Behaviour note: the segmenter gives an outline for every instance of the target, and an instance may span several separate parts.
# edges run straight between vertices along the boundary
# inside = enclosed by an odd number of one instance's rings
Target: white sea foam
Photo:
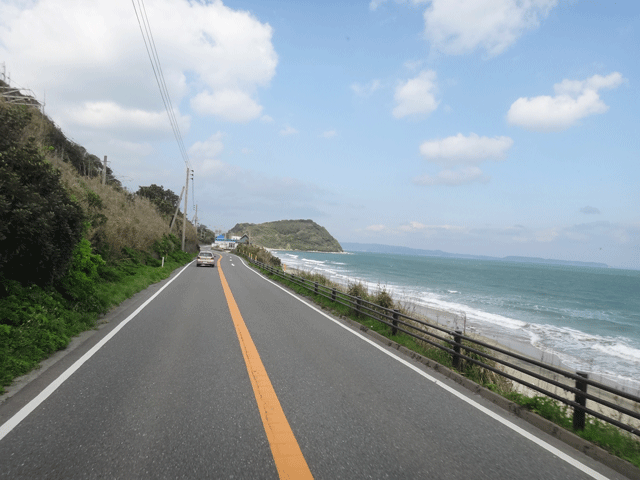
[[[303,263],[308,264],[321,265],[323,265],[327,262],[323,261],[307,259],[303,259]]]
[[[623,340],[617,340],[612,343],[598,343],[593,346],[594,349],[606,354],[615,356],[625,360],[630,360],[637,363],[640,370],[640,349],[634,348],[630,346]]]
[[[426,294],[424,293],[418,302],[426,307],[460,314],[464,313],[468,320],[484,322],[513,330],[523,328],[526,324],[526,322],[509,318],[504,316],[483,311],[461,304],[443,300],[437,294]]]
[[[593,335],[575,328],[546,324],[543,320],[550,314],[565,318],[613,321],[609,312],[596,310],[584,311],[570,307],[559,308],[535,303],[526,303],[526,297],[513,299],[506,297],[488,296],[477,293],[462,293],[458,290],[444,289],[439,293],[408,284],[383,283],[361,278],[351,270],[349,263],[308,259],[302,255],[276,252],[288,267],[323,273],[333,281],[345,285],[361,282],[373,293],[382,285],[396,300],[432,310],[439,323],[462,328],[461,319],[463,313],[466,317],[466,327],[468,331],[474,331],[513,348],[518,345],[530,345],[540,352],[542,361],[559,365],[575,370],[589,371],[595,377],[599,376],[632,391],[640,391],[640,383],[636,379],[640,366],[640,345],[636,345],[633,340],[623,337]],[[522,308],[521,312],[530,312],[525,315],[526,321],[488,311],[508,311],[513,302]],[[461,302],[469,302],[473,307]]]

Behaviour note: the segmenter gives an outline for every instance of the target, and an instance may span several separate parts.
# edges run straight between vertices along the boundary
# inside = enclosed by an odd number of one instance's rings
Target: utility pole
[[[104,158],[104,162],[102,176],[102,185],[105,185],[106,183],[107,162],[107,157],[105,154]]]
[[[195,208],[195,215],[194,220],[196,235],[196,241],[198,241],[198,213],[197,215],[198,207],[196,203]]]
[[[169,229],[169,233],[171,233],[172,229],[173,226],[179,210],[180,204],[182,200],[185,189],[183,185],[179,199],[176,206],[175,212],[171,221]]]
[[[183,212],[184,216],[183,218],[182,241],[182,250],[186,252],[185,247],[186,222],[187,203],[188,199],[188,195],[189,173],[189,169],[187,165],[186,176],[186,184],[185,189],[184,208]]]

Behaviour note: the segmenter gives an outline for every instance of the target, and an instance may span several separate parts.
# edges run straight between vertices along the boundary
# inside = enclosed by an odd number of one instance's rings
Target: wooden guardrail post
[[[356,316],[359,318],[361,315],[361,298],[362,297],[358,296],[356,298]]]
[[[454,344],[453,348],[455,353],[452,358],[452,364],[454,369],[460,370],[460,366],[461,338],[462,331],[456,329],[454,337],[455,346]]]
[[[399,311],[398,309],[394,309],[392,324],[393,324],[392,333],[390,334],[395,335],[397,334],[397,328],[399,315]]]
[[[585,426],[585,411],[581,409],[574,408],[573,417],[573,428],[576,430],[584,430]],[[575,388],[580,391],[586,393],[587,389],[587,384],[584,380],[580,379],[576,379]],[[583,394],[575,393],[575,402],[583,407],[587,406],[586,405],[586,398]],[[588,379],[588,373],[578,371],[576,374],[584,379]]]
[[[336,302],[336,288],[334,288],[336,287],[332,288],[332,292],[331,297],[332,301]]]
[[[318,294],[318,283],[316,280],[314,283],[314,293],[317,294]]]

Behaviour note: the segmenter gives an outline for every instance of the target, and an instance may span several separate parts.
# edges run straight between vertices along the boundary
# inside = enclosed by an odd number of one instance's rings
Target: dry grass
[[[61,172],[62,180],[69,192],[82,208],[91,224],[86,234],[89,239],[100,238],[101,243],[108,246],[109,257],[118,258],[124,247],[144,251],[149,251],[154,242],[169,232],[170,218],[163,217],[149,200],[134,195],[126,190],[109,185],[102,185],[100,178],[95,176],[81,176],[71,164],[62,160],[60,152],[53,151],[45,142],[47,135],[57,127],[35,107],[30,107],[33,113],[31,120],[24,130],[23,135],[25,141],[32,136],[40,146],[45,156],[52,165]],[[185,237],[188,250],[194,251],[197,244],[197,238],[194,226],[188,220]],[[180,238],[182,234],[182,215],[179,214],[172,232]],[[5,103],[4,99],[0,97],[0,102]]]
[[[89,239],[101,231],[104,235],[104,239],[116,257],[124,247],[145,251],[149,250],[155,241],[161,238],[163,234],[169,233],[169,219],[162,216],[148,199],[141,197],[135,196],[125,190],[119,190],[109,185],[103,185],[98,177],[80,177],[73,167],[56,156],[49,158],[53,165],[61,171],[64,184],[82,207],[85,212],[104,215],[106,219],[103,226],[94,221],[88,232]],[[195,245],[197,240],[194,226],[188,221],[185,238],[189,244]],[[90,192],[96,194],[100,200],[102,208],[92,206]],[[177,220],[173,230],[180,238],[182,232],[182,220]]]

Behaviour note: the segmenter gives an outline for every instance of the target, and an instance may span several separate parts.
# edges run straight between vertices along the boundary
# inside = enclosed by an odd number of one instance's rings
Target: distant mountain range
[[[602,263],[573,261],[517,256],[497,257],[477,255],[460,254],[450,253],[439,250],[428,250],[378,244],[367,244],[342,242],[342,246],[345,251],[397,254],[404,255],[424,256],[486,260],[526,263],[544,264],[601,268],[610,268],[607,264]]]

